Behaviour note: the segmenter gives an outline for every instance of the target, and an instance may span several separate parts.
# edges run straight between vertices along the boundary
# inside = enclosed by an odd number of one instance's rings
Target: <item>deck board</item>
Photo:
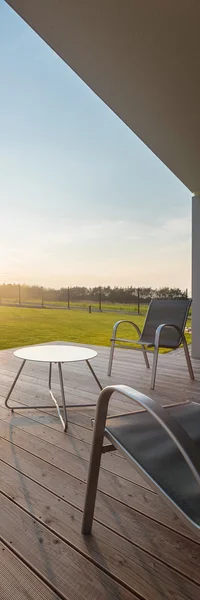
[[[176,531],[189,538],[197,539],[194,533],[183,524],[170,508],[168,505],[163,508],[163,503],[159,496],[152,491],[127,481],[122,478],[104,473],[99,484],[99,489],[97,497],[96,514],[98,519],[104,523],[106,518],[108,524],[113,521],[113,516],[112,511],[121,511],[119,503],[123,506],[128,507]],[[1,470],[2,474],[4,468],[3,461],[8,465],[35,481],[47,489],[78,508],[82,510],[85,492],[85,483],[79,479],[62,470],[62,478],[58,468],[27,452],[20,448],[10,446],[9,442],[1,440],[1,455],[2,459]],[[133,518],[133,512],[130,517]]]
[[[46,498],[49,504],[48,516],[42,521],[40,508],[34,509],[37,502],[37,497],[31,505],[32,515],[4,497],[0,498],[0,505],[6,518],[6,531],[13,548],[32,564],[35,570],[48,580],[56,589],[61,591],[67,598],[76,597],[81,599],[83,595],[88,598],[98,597],[107,598],[116,598],[116,583],[119,597],[127,599],[132,597],[133,589],[136,593],[152,600],[156,597],[161,600],[165,597],[184,598],[185,590],[191,593],[194,600],[199,599],[199,586],[189,579],[154,558],[136,546],[95,522],[93,536],[85,540],[79,535],[81,519],[81,514],[65,504],[63,511],[61,502],[54,510],[54,503],[49,494]],[[35,494],[35,486],[30,492]],[[65,519],[65,525],[63,528],[63,519]],[[26,535],[28,540],[23,539]],[[3,534],[5,528],[3,524]]]
[[[2,527],[2,539],[8,536],[10,545],[30,564],[33,565],[34,569],[52,584],[57,593],[61,592],[63,596],[67,600],[82,600],[83,596],[89,600],[94,598],[111,599],[115,598],[116,587],[119,591],[119,597],[123,597],[126,600],[133,600],[134,595],[125,588],[122,588],[121,584],[89,560],[80,552],[75,551],[72,544],[67,543],[59,536],[51,532],[50,528],[43,524],[41,519],[37,519],[27,511],[21,509],[18,505],[1,494],[0,497],[0,504],[4,517]],[[196,585],[193,590],[196,592]]]
[[[28,567],[8,548],[4,544],[0,542],[0,598],[3,600],[11,600],[15,597],[15,600],[26,600],[31,598],[35,598],[35,600],[59,600],[61,595],[58,595],[52,590]]]
[[[42,407],[49,399],[47,386],[48,370],[46,365],[28,363],[12,397],[14,407],[19,402],[31,406],[25,413],[18,410],[11,414],[4,406],[4,399],[20,364],[11,350],[0,352],[0,464],[2,531],[4,564],[8,563],[8,576],[4,574],[2,599],[11,598],[18,569],[22,581],[16,600],[22,600],[26,597],[51,600],[60,598],[70,600],[94,599],[99,600],[142,600],[198,600],[200,593],[199,561],[200,557],[200,540],[149,487],[139,474],[117,453],[110,453],[103,456],[99,480],[93,534],[85,538],[81,536],[80,529],[92,435],[91,418],[94,414],[94,408],[88,409],[84,406],[68,411],[69,431],[64,434],[53,407],[47,410]],[[92,363],[96,373],[103,385],[125,383],[151,396],[162,404],[193,399],[200,401],[200,361],[194,361],[195,382],[190,382],[182,350],[159,357],[157,384],[153,393],[149,388],[151,373],[145,369],[142,353],[117,348],[115,355],[112,377],[106,377],[109,349],[97,347],[98,356]],[[80,403],[94,402],[98,396],[98,389],[88,369],[83,365],[72,364],[64,366],[64,383],[70,403]],[[133,411],[136,405],[117,394],[110,401],[109,414]],[[53,382],[55,393],[59,394],[58,375],[54,367]],[[30,409],[39,399],[40,410]],[[8,592],[3,593],[9,577]]]
[[[98,562],[104,561],[110,563],[109,546],[116,549],[118,556],[122,555],[122,549],[124,541],[129,542],[127,554],[131,555],[131,562],[137,556],[138,548],[146,551],[155,558],[160,560],[200,584],[199,561],[199,545],[194,541],[185,539],[183,535],[165,528],[157,522],[156,527],[156,537],[154,539],[155,527],[155,522],[140,512],[136,512],[110,497],[109,498],[102,494],[98,494],[97,501],[97,506],[95,514],[98,524],[94,525],[93,535],[98,530],[98,543],[99,553]],[[21,473],[14,473],[11,467],[4,463],[1,469],[2,481],[2,491],[10,498],[46,524],[56,527],[56,531],[67,539],[83,551],[89,543],[88,539],[86,543],[80,535],[80,528],[83,503],[83,493],[77,505],[77,501],[69,504],[66,497],[63,501],[63,490],[61,485],[54,490],[56,497],[46,489],[41,490],[39,482],[31,481]],[[184,559],[186,551],[188,555],[187,565]],[[118,574],[118,563],[114,572]],[[104,546],[100,551],[103,537]],[[90,552],[90,558],[93,553],[91,545]],[[152,538],[155,544],[152,545]],[[109,539],[109,545],[108,544],[107,535]],[[41,472],[43,467],[41,463]]]

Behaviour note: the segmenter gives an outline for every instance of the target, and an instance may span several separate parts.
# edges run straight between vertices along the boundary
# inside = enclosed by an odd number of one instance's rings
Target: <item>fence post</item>
[[[140,313],[140,288],[138,288],[137,291],[137,312],[139,316]]]
[[[19,283],[19,304],[21,307],[21,288]]]
[[[99,311],[102,312],[102,292],[100,287],[99,292]]]
[[[67,297],[68,305],[68,309],[70,309],[70,289],[68,286],[68,293]]]
[[[41,288],[41,306],[43,309],[43,285]]]
[[[90,304],[88,308],[89,310],[89,314],[91,314],[91,306]]]

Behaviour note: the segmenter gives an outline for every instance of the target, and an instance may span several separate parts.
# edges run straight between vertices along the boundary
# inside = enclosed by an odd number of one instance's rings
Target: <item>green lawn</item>
[[[65,310],[9,307],[0,306],[0,349],[12,348],[18,346],[28,345],[60,340],[81,343],[109,346],[112,329],[115,322],[121,318],[117,313],[104,313],[94,312],[90,314],[86,311],[73,310],[69,311]],[[121,326],[120,337],[136,337],[136,332],[126,324]],[[134,316],[132,319],[141,329],[144,321],[144,316]],[[187,334],[187,341],[191,342],[191,336]],[[125,314],[122,318],[125,320]]]

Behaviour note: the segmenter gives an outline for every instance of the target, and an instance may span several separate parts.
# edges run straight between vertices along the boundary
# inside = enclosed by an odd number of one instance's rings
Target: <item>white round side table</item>
[[[27,361],[32,361],[49,363],[49,392],[54,402],[57,409],[58,415],[61,421],[64,431],[66,431],[68,426],[67,417],[67,408],[73,408],[81,406],[88,407],[96,405],[94,404],[89,404],[79,405],[75,404],[71,405],[66,405],[65,393],[64,389],[63,376],[61,364],[64,363],[85,361],[87,364],[101,391],[102,387],[89,361],[93,358],[97,356],[97,352],[91,349],[79,346],[74,346],[62,344],[47,344],[45,345],[36,345],[22,348],[14,352],[14,355],[23,361],[14,380],[5,400],[5,406],[13,411],[15,407],[23,410],[30,409],[30,406],[21,406],[14,407],[9,405],[8,401],[26,362]],[[62,403],[61,407],[58,403],[52,391],[52,364],[57,362],[59,375]],[[52,408],[52,405],[43,405],[42,408]],[[31,408],[37,409],[41,408],[41,406],[32,406]],[[62,415],[61,408],[63,412]]]

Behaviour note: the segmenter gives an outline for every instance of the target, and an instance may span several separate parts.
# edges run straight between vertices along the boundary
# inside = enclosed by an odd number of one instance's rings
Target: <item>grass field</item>
[[[13,348],[17,346],[21,346],[60,340],[80,343],[101,345],[106,346],[110,346],[110,339],[113,325],[121,317],[115,313],[104,313],[94,312],[90,314],[86,311],[77,310],[71,311],[65,311],[53,309],[45,309],[14,307],[8,307],[0,306],[0,349]],[[126,324],[121,326],[120,337],[132,337],[136,338],[136,332]],[[142,329],[144,321],[144,316],[140,316],[134,315],[134,322]],[[188,334],[186,336],[189,343],[192,337]],[[122,315],[123,320],[127,317]]]

